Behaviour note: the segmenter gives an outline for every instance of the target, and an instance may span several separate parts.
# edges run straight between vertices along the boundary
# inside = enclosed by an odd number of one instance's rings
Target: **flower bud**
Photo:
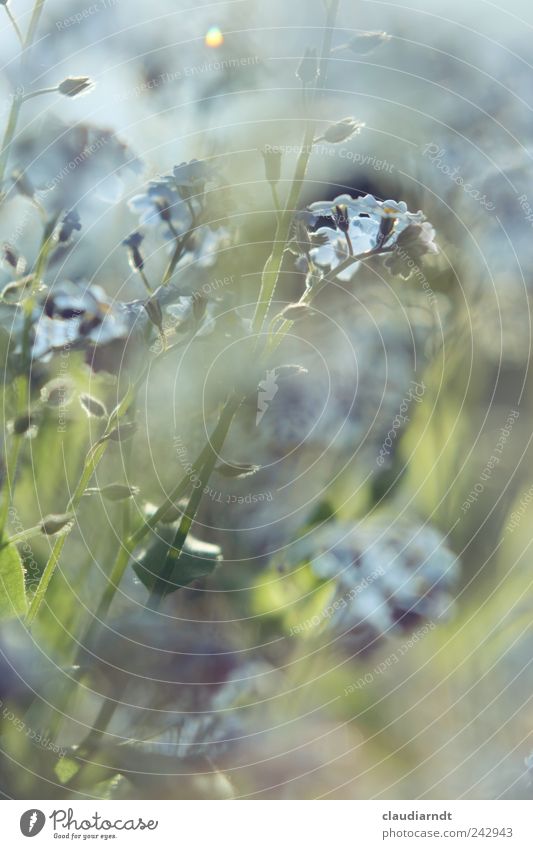
[[[290,378],[294,376],[300,376],[306,374],[308,374],[308,370],[304,367],[297,364],[287,364],[280,366],[276,367],[275,371],[276,379],[285,379]]]
[[[71,529],[73,525],[73,519],[72,514],[50,514],[43,519],[39,526],[42,533],[47,536],[51,536],[61,532],[64,534],[68,533]]]
[[[18,256],[14,250],[8,243],[4,244],[2,249],[4,262],[11,266],[13,269],[18,270],[19,266],[20,260]]]
[[[91,88],[93,84],[92,80],[88,77],[84,76],[80,76],[76,77],[68,77],[59,84],[58,91],[62,94],[68,97],[75,97]]]
[[[260,470],[261,466],[252,464],[241,464],[223,463],[216,467],[215,470],[224,477],[239,479],[242,479],[251,476]]]
[[[383,247],[393,232],[396,225],[397,219],[390,217],[381,218],[379,230],[376,241],[376,248],[379,248]]]
[[[73,384],[69,379],[57,378],[50,381],[41,388],[40,395],[42,403],[52,407],[66,406],[72,400],[73,388]]]
[[[139,270],[144,268],[144,260],[139,249],[144,237],[140,232],[134,232],[121,243],[128,248],[131,267],[135,270]]]
[[[81,224],[79,215],[76,210],[68,211],[62,220],[61,227],[58,236],[58,243],[65,243],[69,241],[74,231],[77,231],[81,230]]]
[[[87,493],[94,494],[99,494],[108,501],[115,502],[128,499],[135,495],[138,495],[140,491],[138,487],[119,483],[113,483],[100,488],[90,488],[86,490]]]
[[[344,204],[340,205],[336,205],[333,217],[337,228],[338,229],[345,234],[349,232],[350,225],[348,207]]]
[[[14,436],[25,436],[32,439],[37,433],[37,421],[35,415],[29,412],[16,417],[10,424],[9,429]]]
[[[351,50],[358,55],[365,55],[371,52],[379,46],[390,40],[391,37],[385,32],[366,32],[352,38],[347,46]]]
[[[88,394],[84,393],[80,395],[79,400],[81,405],[88,417],[101,418],[107,417],[107,411],[105,406],[101,401]]]
[[[264,161],[265,173],[265,177],[268,183],[275,185],[279,182],[281,174],[281,167],[282,151],[275,149],[270,148],[262,150],[262,154]]]
[[[332,144],[337,144],[346,141],[354,135],[359,133],[361,128],[365,126],[364,123],[356,120],[352,117],[347,117],[331,125],[330,125],[323,135],[323,140]]]

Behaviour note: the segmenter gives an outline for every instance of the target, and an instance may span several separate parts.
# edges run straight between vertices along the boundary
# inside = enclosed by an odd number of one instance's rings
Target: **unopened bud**
[[[20,261],[18,256],[14,250],[8,243],[3,245],[3,256],[4,262],[11,266],[13,269],[18,270]]]
[[[287,364],[275,368],[276,379],[286,379],[295,376],[300,376],[308,373],[307,369],[297,364]]]
[[[140,251],[140,245],[144,238],[142,234],[138,232],[134,232],[121,243],[128,248],[130,263],[134,270],[139,270],[144,268],[144,260]]]
[[[79,400],[82,407],[89,417],[100,418],[107,417],[107,411],[105,406],[102,402],[90,395],[84,393],[80,395]]]
[[[86,76],[79,76],[77,77],[68,77],[59,84],[58,91],[62,94],[69,97],[75,97],[91,88],[93,84],[92,80]]]
[[[40,394],[42,403],[52,407],[66,406],[72,399],[73,389],[73,385],[71,381],[62,378],[58,378],[50,381],[41,388]]]
[[[362,127],[364,127],[364,123],[356,120],[352,117],[347,117],[331,125],[330,125],[323,135],[323,140],[332,144],[337,144],[346,141],[354,135],[359,133]]]
[[[72,514],[50,514],[43,519],[39,526],[42,533],[47,536],[51,536],[61,532],[64,534],[69,532],[73,525],[73,519]]]
[[[342,232],[346,234],[349,230],[350,225],[348,207],[344,204],[340,205],[336,205],[334,215],[333,217],[337,228]]]
[[[369,53],[381,45],[390,40],[391,37],[385,32],[367,32],[356,36],[350,40],[347,46],[348,48],[358,55],[364,55]]]
[[[99,494],[108,501],[115,502],[125,500],[139,494],[139,488],[135,486],[130,486],[125,484],[113,483],[100,488],[90,488],[86,490],[87,493],[94,494]]]
[[[58,236],[58,243],[65,243],[69,241],[74,231],[78,231],[81,230],[81,223],[79,215],[76,210],[68,211],[62,220],[61,227]]]
[[[383,217],[380,222],[380,226],[377,237],[376,242],[376,247],[379,248],[383,247],[385,243],[388,239],[392,233],[395,227],[396,223],[396,219],[392,217]]]
[[[14,419],[10,427],[12,433],[17,436],[27,436],[31,438],[33,436],[37,433],[37,423],[35,417],[31,412],[26,414],[23,414]]]
[[[240,479],[248,477],[260,470],[261,466],[252,464],[241,464],[223,463],[216,467],[215,471],[224,477]]]

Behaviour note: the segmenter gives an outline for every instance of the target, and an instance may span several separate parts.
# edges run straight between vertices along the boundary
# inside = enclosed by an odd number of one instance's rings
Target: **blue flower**
[[[181,235],[188,231],[193,224],[193,217],[191,208],[166,178],[150,182],[145,192],[135,196],[129,201],[130,209],[140,215],[140,224],[153,227],[165,224],[165,233],[169,239],[177,234]]]
[[[310,205],[302,218],[308,225],[316,224],[320,218],[331,217],[336,228],[324,227],[318,229],[314,235],[320,236],[323,243],[310,251],[311,260],[320,267],[333,270],[352,254],[358,255],[381,249],[385,252],[392,250],[402,232],[414,225],[422,225],[426,218],[421,211],[412,214],[405,203],[392,200],[379,201],[370,194],[356,199],[344,193],[330,202],[318,202]],[[340,280],[347,281],[351,279],[361,263],[355,262],[338,275]],[[428,231],[423,232],[424,237],[429,235]]]

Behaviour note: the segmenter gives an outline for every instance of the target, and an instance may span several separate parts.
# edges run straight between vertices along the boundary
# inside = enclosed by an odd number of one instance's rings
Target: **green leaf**
[[[221,550],[219,546],[200,541],[189,534],[185,543],[180,557],[175,564],[174,570],[165,589],[165,594],[176,590],[189,584],[196,579],[210,575],[222,559]],[[133,565],[135,573],[144,586],[151,592],[164,567],[167,555],[176,534],[177,524],[159,528],[156,537],[144,548],[138,553]]]
[[[24,616],[27,611],[27,603],[24,582],[24,570],[17,550],[14,545],[9,545],[0,549],[0,621]]]

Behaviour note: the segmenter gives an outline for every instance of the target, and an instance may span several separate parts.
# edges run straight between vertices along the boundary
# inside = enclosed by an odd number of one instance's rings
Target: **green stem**
[[[185,493],[190,486],[192,474],[201,475],[201,471],[210,457],[214,446],[218,445],[222,430],[232,422],[225,421],[221,426],[222,414],[212,436],[192,465],[192,469],[181,479],[155,513],[148,519],[122,544],[113,566],[100,602],[89,624],[78,642],[78,648],[73,663],[75,671],[55,709],[55,719],[50,722],[49,731],[52,739],[57,731],[62,716],[66,711],[71,696],[83,673],[80,661],[85,648],[90,645],[98,628],[107,615],[116,592],[131,558],[131,553],[149,531],[153,530],[169,510]],[[201,493],[203,487],[197,490]]]
[[[0,544],[0,548],[3,548],[9,545],[15,544],[25,540],[31,538],[38,536],[42,534],[42,530],[40,525],[38,525],[21,531]]]
[[[147,603],[148,607],[153,610],[157,610],[162,602],[175,566],[179,558],[199,506],[204,490],[212,473],[236,412],[240,405],[242,398],[233,393],[226,402],[220,416],[214,432],[207,446],[207,455],[198,477],[198,481],[191,495],[177,531],[171,548],[169,549],[163,569],[155,583]]]
[[[7,4],[5,4],[4,7],[6,11],[8,17],[12,25],[16,35],[19,42],[22,47],[24,46],[24,39],[22,35],[21,31],[16,20]]]
[[[23,100],[23,94],[16,94],[13,99],[7,124],[1,147],[0,158],[0,188],[3,182],[12,144],[14,138]],[[29,54],[29,49],[33,42],[44,6],[46,0],[35,0],[30,22],[26,36],[23,41],[23,47],[21,59],[21,72],[25,70]]]
[[[29,100],[42,95],[58,92],[59,88],[58,86],[51,86],[53,87],[48,87],[30,92],[22,96],[22,102],[26,102]]]
[[[45,0],[35,0],[34,6],[32,11],[32,15],[24,43],[24,49],[26,52],[33,42],[45,3]]]
[[[21,107],[22,103],[22,95],[14,94],[2,143],[0,155],[0,186],[2,185],[9,158],[10,150],[15,134]],[[2,190],[2,195],[5,193]]]
[[[316,121],[308,118],[305,125],[304,136],[288,198],[283,212],[279,217],[274,240],[274,248],[263,269],[260,292],[252,324],[252,328],[255,333],[261,333],[272,302],[280,275],[284,254],[289,237],[294,212],[297,208],[313,146],[316,126]],[[334,27],[340,0],[332,0],[328,8],[320,61],[318,82],[314,94],[316,100],[318,93],[326,84],[327,65],[331,49]]]
[[[3,539],[8,514],[9,506],[12,500],[16,470],[22,441],[22,437],[18,435],[14,435],[12,441],[10,453],[6,463],[6,468],[5,472],[6,476],[2,503],[0,511],[0,539]]]
[[[154,291],[148,280],[146,275],[143,269],[139,267],[138,271],[142,281],[147,291],[150,295],[152,295]]]
[[[278,218],[282,211],[281,206],[277,185],[271,182],[270,185],[271,192],[275,210]]]
[[[28,628],[32,626],[38,613],[57,565],[67,536],[60,536],[56,540],[36,590],[32,598],[25,621]],[[83,470],[77,486],[69,504],[69,509],[75,510],[79,503],[93,475],[100,460],[105,452],[108,441],[97,445],[89,451],[86,457]]]
[[[8,516],[9,506],[13,499],[15,484],[15,480],[19,456],[23,437],[18,434],[13,434],[9,454],[6,459],[5,481],[3,487],[3,493],[2,504],[0,510],[0,539],[3,539]],[[26,402],[27,382],[25,376],[19,375],[15,382],[15,418],[24,415]]]
[[[304,305],[309,305],[328,284],[336,283],[340,274],[356,262],[364,262],[376,256],[389,252],[391,248],[374,248],[369,251],[355,255],[350,256],[335,268],[334,272],[324,276],[320,282],[304,292],[297,303]],[[293,325],[293,321],[286,319],[275,332],[269,337],[267,349],[270,355],[277,349],[283,338]]]
[[[175,248],[166,268],[162,280],[162,285],[166,285],[170,281],[181,255],[185,242],[185,237],[180,239],[179,235],[176,235],[175,240]]]

